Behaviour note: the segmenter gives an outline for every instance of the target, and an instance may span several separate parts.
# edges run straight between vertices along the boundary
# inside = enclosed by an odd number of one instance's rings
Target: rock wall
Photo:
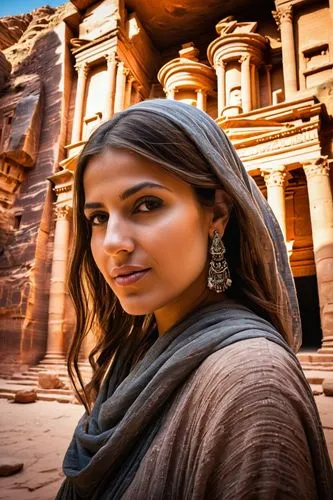
[[[45,353],[47,336],[48,300],[50,284],[53,233],[52,204],[54,197],[48,178],[57,168],[62,157],[66,131],[63,121],[68,105],[66,82],[70,77],[66,68],[68,39],[72,36],[68,27],[61,19],[67,15],[66,8],[61,7],[59,12],[47,7],[36,10],[24,20],[30,23],[20,28],[23,33],[18,42],[6,47],[4,53],[14,68],[5,93],[0,98],[0,115],[9,119],[7,128],[3,127],[0,154],[5,165],[2,176],[10,180],[7,162],[21,169],[16,189],[11,198],[2,196],[0,183],[0,210],[2,216],[0,226],[0,361],[2,374],[9,374],[41,359]],[[9,35],[18,38],[19,32],[14,36],[10,20],[0,24],[2,35],[4,23],[8,27],[6,43],[10,42]],[[27,152],[31,159],[30,165],[24,165],[22,158]],[[21,150],[22,155],[10,158],[10,151]],[[39,110],[33,112],[33,102],[39,101]],[[40,133],[38,137],[34,133],[40,120]],[[19,119],[19,114],[25,111],[25,120]],[[0,43],[4,43],[1,35]]]

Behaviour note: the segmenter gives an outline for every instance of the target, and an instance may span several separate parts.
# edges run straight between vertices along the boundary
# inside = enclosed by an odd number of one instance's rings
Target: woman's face
[[[162,169],[160,165],[141,156],[124,150],[110,149],[88,162],[84,175],[85,215],[92,227],[91,248],[95,263],[127,313],[137,315],[162,312],[171,317],[179,315],[199,298],[206,289],[209,229],[213,218],[212,209],[200,205],[191,186],[175,176]]]

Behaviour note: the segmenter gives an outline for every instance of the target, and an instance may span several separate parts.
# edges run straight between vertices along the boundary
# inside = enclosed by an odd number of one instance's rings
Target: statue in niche
[[[241,87],[239,86],[235,86],[230,89],[228,96],[228,104],[223,110],[222,115],[225,117],[235,116],[240,114],[241,112],[242,114],[242,106]]]
[[[242,107],[242,103],[241,88],[240,86],[237,86],[230,89],[228,103],[229,106],[235,106]]]

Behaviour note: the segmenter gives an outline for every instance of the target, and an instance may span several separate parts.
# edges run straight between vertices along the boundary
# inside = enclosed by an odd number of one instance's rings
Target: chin
[[[150,308],[148,304],[140,303],[140,300],[128,301],[119,299],[121,305],[123,309],[127,314],[135,316],[140,316],[150,314],[152,314],[155,310],[151,305]]]

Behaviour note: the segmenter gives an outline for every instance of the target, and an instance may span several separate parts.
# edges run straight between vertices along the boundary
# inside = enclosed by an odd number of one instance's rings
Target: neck
[[[174,302],[165,306],[154,313],[159,334],[159,337],[163,335],[183,319],[194,311],[212,303],[220,302],[226,298],[225,293],[218,294],[204,287],[203,291],[194,297],[192,294],[187,294],[187,296],[176,299]]]

